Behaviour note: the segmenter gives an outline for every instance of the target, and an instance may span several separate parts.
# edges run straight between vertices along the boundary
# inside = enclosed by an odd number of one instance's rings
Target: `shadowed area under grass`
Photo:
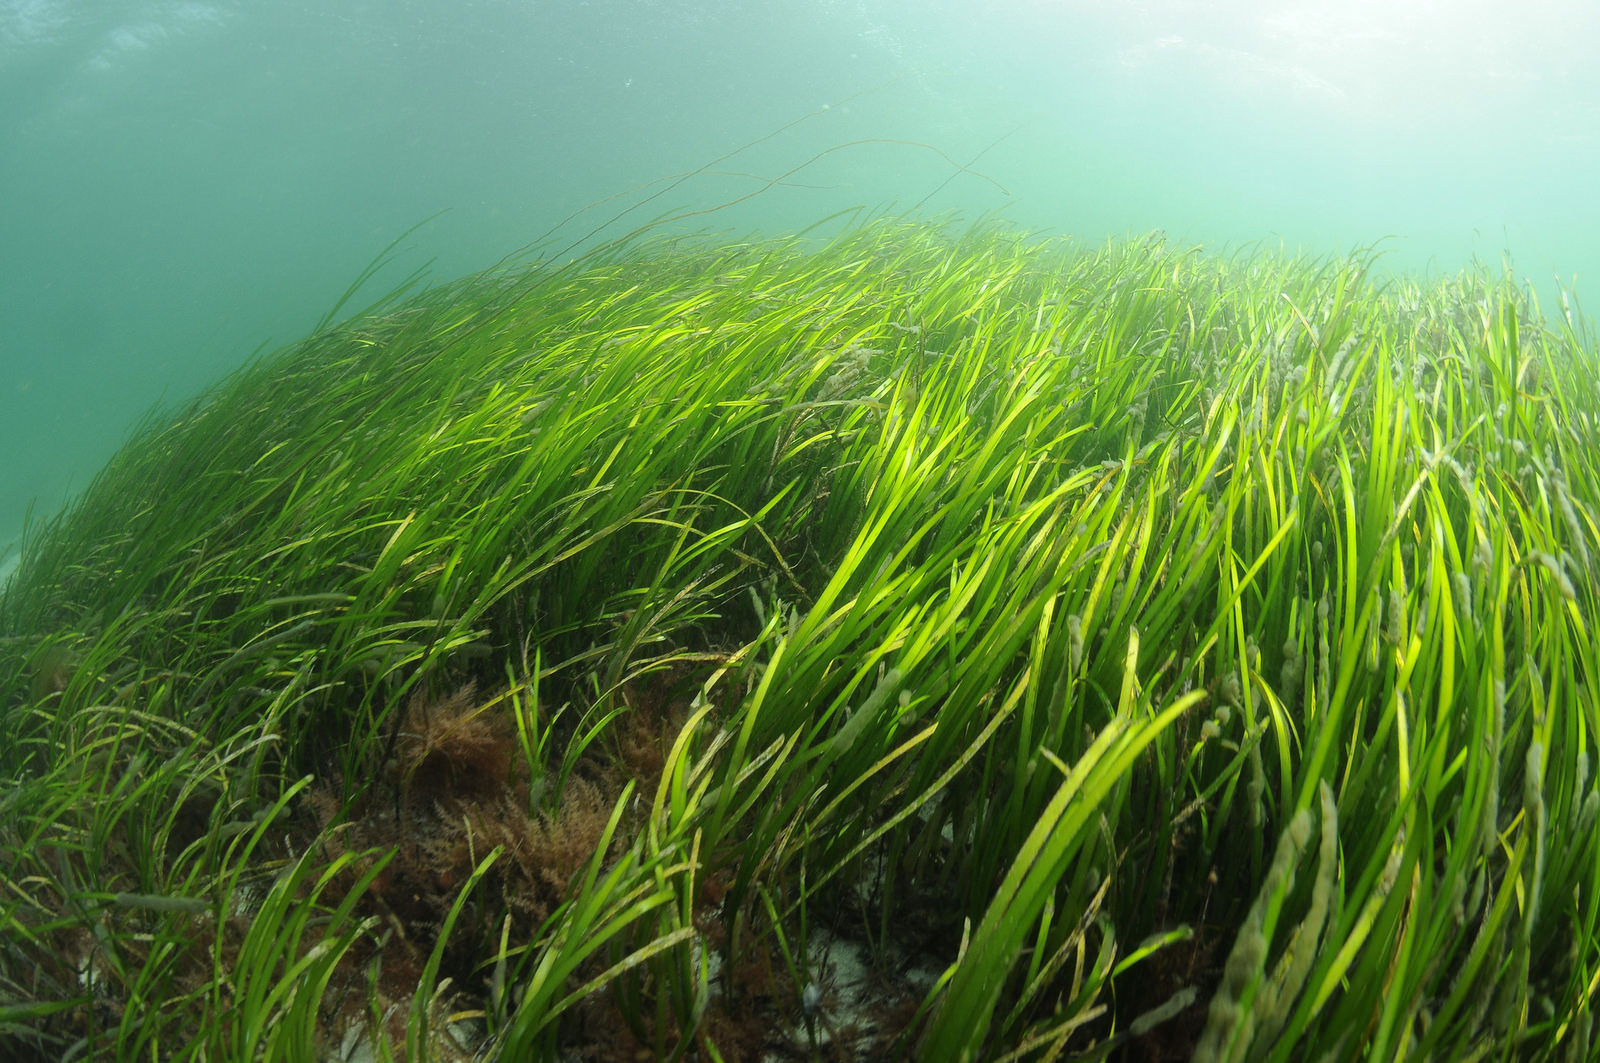
[[[1594,754],[1600,407],[1595,343],[1581,319],[1546,320],[1512,281],[1478,272],[1431,287],[1367,280],[1368,261],[1206,256],[1145,239],[1092,248],[1010,232],[883,219],[826,241],[643,239],[577,261],[467,277],[327,329],[148,423],[75,506],[32,538],[0,605],[0,1045],[15,1059],[836,1059],[1017,1060],[1588,1059],[1600,967]]]

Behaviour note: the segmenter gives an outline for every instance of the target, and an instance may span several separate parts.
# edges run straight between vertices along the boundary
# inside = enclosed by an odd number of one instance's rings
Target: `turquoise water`
[[[1600,150],[1600,7],[1585,0],[1248,2],[975,0],[752,0],[697,3],[662,0],[296,0],[208,2],[0,0],[0,551],[18,536],[26,512],[51,513],[83,486],[153,403],[182,399],[251,355],[302,336],[381,249],[419,221],[370,295],[425,264],[439,278],[486,266],[556,228],[546,249],[557,254],[649,193],[666,190],[601,231],[614,236],[669,209],[695,210],[758,194],[694,221],[735,231],[794,229],[847,206],[983,213],[1085,238],[1162,229],[1171,240],[1223,248],[1255,242],[1331,253],[1382,240],[1389,268],[1438,274],[1504,255],[1552,301],[1557,278],[1600,303],[1600,206],[1594,193]],[[696,177],[619,197],[561,225],[587,203],[704,167]]]

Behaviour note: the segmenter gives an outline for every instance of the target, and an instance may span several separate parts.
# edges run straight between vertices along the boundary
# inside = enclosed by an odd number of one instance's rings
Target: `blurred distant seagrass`
[[[1517,284],[1479,271],[1430,287],[1368,280],[1369,259],[1213,258],[1138,239],[1092,248],[1005,231],[882,219],[823,240],[636,238],[576,261],[469,276],[323,330],[145,425],[73,508],[32,536],[0,606],[0,1052],[11,1058],[180,1059],[779,1058],[1334,1060],[1591,1059],[1600,971],[1600,796],[1595,779],[1600,419],[1596,343],[1581,317],[1544,318]]]

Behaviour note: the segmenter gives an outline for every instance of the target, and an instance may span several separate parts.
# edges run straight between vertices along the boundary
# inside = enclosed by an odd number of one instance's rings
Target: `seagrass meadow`
[[[1429,285],[1372,277],[1372,257],[1213,256],[1147,238],[1092,247],[1005,230],[880,218],[833,237],[720,241],[647,235],[569,263],[501,269],[398,298],[251,365],[181,409],[153,415],[72,508],[34,533],[0,602],[0,1050],[9,1058],[166,1060],[783,1059],[1334,1061],[1593,1060],[1600,950],[1596,767],[1600,360],[1586,320],[1485,269]]]

